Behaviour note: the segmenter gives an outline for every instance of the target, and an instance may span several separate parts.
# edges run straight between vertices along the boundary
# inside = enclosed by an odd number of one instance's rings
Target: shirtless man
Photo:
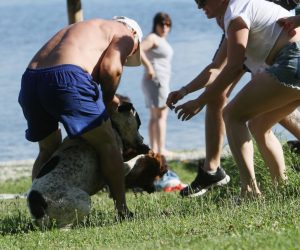
[[[115,111],[118,103],[115,93],[119,84],[124,65],[129,66],[137,66],[141,64],[140,57],[140,44],[142,37],[142,32],[138,24],[133,20],[126,17],[115,17],[111,20],[95,19],[81,22],[67,26],[54,35],[37,53],[30,62],[22,77],[21,88],[19,96],[19,102],[23,110],[24,115],[27,121],[26,140],[39,143],[39,153],[32,170],[32,179],[36,178],[42,166],[59,146],[63,140],[57,123],[61,122],[70,138],[82,137],[94,147],[98,155],[101,170],[109,186],[119,216],[123,217],[130,214],[126,204],[123,169],[123,160],[117,145],[109,117],[110,113]]]

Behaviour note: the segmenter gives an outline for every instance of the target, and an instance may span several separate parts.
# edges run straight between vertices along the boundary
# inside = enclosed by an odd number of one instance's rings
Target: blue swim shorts
[[[98,126],[109,117],[106,111],[102,96],[102,92],[96,82],[94,82],[91,75],[78,66],[66,64],[47,68],[35,69],[27,69],[22,76],[21,87],[18,100],[22,108],[25,117],[27,121],[28,128],[26,131],[26,139],[34,142],[42,140],[53,132],[58,129],[58,122],[62,123],[69,137],[74,138]]]
[[[276,56],[274,64],[268,68],[267,67],[265,71],[276,77],[282,85],[292,88],[300,90],[300,41],[288,44],[281,49]]]

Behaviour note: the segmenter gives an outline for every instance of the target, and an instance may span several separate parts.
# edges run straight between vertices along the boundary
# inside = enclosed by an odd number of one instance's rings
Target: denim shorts
[[[35,69],[26,69],[22,77],[21,88],[18,100],[22,108],[25,117],[27,121],[28,128],[26,131],[26,138],[30,141],[40,141],[58,129],[58,122],[62,123],[69,137],[73,138],[82,134],[100,125],[103,121],[108,119],[108,115],[106,111],[101,92],[98,85],[93,81],[92,76],[81,68],[75,65],[66,64],[47,68]]]
[[[278,53],[275,59],[275,61],[273,65],[266,69],[266,71],[276,77],[282,85],[292,88],[300,90],[300,41],[292,43],[291,43],[283,47]]]

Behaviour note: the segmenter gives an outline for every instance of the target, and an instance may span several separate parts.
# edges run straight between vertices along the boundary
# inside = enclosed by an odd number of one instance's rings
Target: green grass
[[[237,169],[231,156],[222,160],[222,164],[231,178],[230,184],[225,187],[216,189],[201,198],[191,199],[181,199],[177,192],[172,193],[134,194],[128,191],[127,198],[130,209],[135,212],[134,220],[117,223],[114,219],[113,203],[106,193],[100,193],[92,197],[93,207],[90,217],[72,229],[66,230],[51,229],[42,231],[33,226],[26,206],[26,201],[22,199],[0,201],[0,249],[300,249],[300,219],[299,215],[300,203],[300,175],[291,167],[299,165],[299,156],[286,151],[286,160],[288,168],[289,183],[285,186],[277,189],[273,188],[268,172],[258,153],[255,158],[257,178],[264,195],[264,199],[247,201],[237,204],[235,197],[239,195],[239,181]],[[194,179],[197,168],[197,162],[183,162],[173,161],[168,164],[181,178],[183,182],[189,183]],[[29,178],[23,178],[17,181],[8,181],[0,184],[1,193],[21,193],[26,191],[30,184]]]

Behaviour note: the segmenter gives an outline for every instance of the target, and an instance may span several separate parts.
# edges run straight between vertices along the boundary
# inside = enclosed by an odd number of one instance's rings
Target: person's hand
[[[184,89],[180,89],[180,90],[170,92],[167,98],[167,99],[166,103],[168,107],[172,110],[175,108],[175,104],[184,97],[187,93],[182,90]]]
[[[192,100],[185,103],[176,107],[175,109],[175,113],[176,113],[179,120],[186,121],[190,119],[201,111],[205,105],[200,103],[198,99],[194,99],[196,100]]]
[[[156,75],[153,67],[149,67],[147,70],[147,79],[152,80]]]
[[[112,101],[106,105],[107,112],[108,112],[110,116],[114,113],[117,112],[118,106],[120,105],[120,101],[118,97],[115,95]]]
[[[292,37],[296,34],[295,28],[299,27],[298,26],[295,21],[295,17],[284,17],[286,18],[281,18],[276,22],[281,26],[282,26],[285,31]]]

